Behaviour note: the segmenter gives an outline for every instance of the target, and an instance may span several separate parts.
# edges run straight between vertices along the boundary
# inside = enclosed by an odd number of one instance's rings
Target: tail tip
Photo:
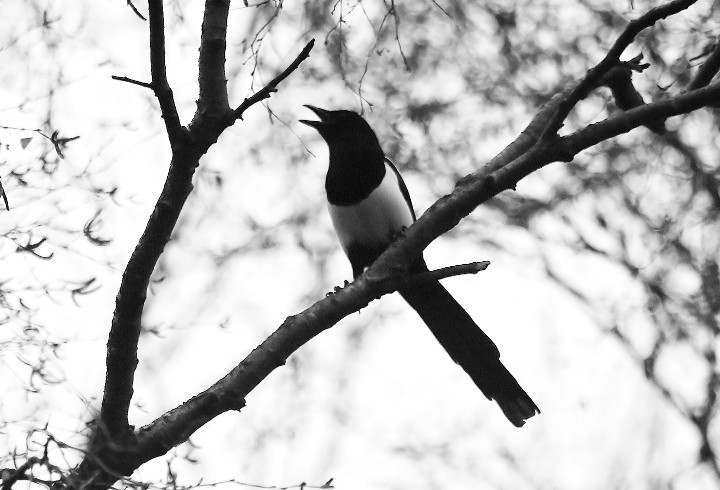
[[[510,398],[500,395],[493,397],[500,407],[507,419],[516,427],[522,427],[527,420],[540,413],[540,410],[534,402],[526,395],[523,397],[514,397]]]

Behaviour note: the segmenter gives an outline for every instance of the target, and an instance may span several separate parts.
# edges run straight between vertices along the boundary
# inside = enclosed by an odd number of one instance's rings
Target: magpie
[[[376,260],[403,229],[412,225],[416,218],[408,190],[397,168],[385,155],[373,130],[359,114],[345,110],[332,111],[305,105],[318,116],[319,121],[303,120],[299,121],[317,130],[329,147],[329,164],[325,184],[330,216],[341,245],[351,264],[354,279]],[[438,281],[428,281],[405,286],[398,292],[419,315],[454,362],[460,365],[487,398],[496,401],[509,421],[519,428],[540,410],[501,362],[498,348],[462,307]],[[426,264],[421,254],[412,264],[409,273],[414,274],[428,271]]]

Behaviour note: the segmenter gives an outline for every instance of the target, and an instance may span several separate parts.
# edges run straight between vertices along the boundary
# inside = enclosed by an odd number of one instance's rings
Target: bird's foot
[[[335,286],[333,289],[333,291],[326,293],[326,297],[332,296],[332,295],[337,293],[343,289],[344,288],[346,287],[351,283],[347,280],[345,280],[343,286]]]

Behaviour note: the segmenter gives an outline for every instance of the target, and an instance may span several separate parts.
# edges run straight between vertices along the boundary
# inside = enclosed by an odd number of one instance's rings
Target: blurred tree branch
[[[717,40],[710,54],[697,71],[687,88],[689,90],[693,90],[708,85],[710,82],[720,70],[720,40]]]

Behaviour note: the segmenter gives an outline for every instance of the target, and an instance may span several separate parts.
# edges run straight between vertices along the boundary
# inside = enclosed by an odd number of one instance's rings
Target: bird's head
[[[320,121],[300,120],[300,122],[316,129],[327,143],[331,153],[340,152],[382,153],[382,149],[374,132],[367,122],[357,113],[346,110],[340,110],[330,111],[310,105],[304,105],[318,116]]]

